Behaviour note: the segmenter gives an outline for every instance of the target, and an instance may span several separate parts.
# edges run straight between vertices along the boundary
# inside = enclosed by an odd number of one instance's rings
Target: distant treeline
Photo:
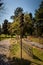
[[[19,7],[16,8],[14,12],[14,16],[11,16],[11,20],[12,18],[13,20],[12,24],[10,21],[9,23],[7,19],[6,18],[2,24],[2,27],[0,24],[0,36],[2,34],[15,35],[17,34],[20,35],[20,26],[22,25],[24,29],[23,30],[23,35],[30,35],[39,36],[43,36],[43,1],[42,1],[39,7],[35,12],[35,16],[33,18],[32,13],[27,13],[23,12],[23,8]],[[19,23],[21,22],[19,21],[23,21],[22,20],[20,16],[20,13],[23,13],[24,14],[23,19],[24,22]]]

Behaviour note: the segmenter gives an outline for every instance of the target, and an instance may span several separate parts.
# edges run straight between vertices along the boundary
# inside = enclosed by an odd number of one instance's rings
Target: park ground
[[[22,59],[23,61],[22,61],[23,63],[22,63],[23,65],[26,65],[27,64],[27,65],[30,64],[30,65],[43,65],[43,49],[40,48],[37,48],[37,47],[30,45],[30,42],[35,42],[43,45],[42,43],[37,42],[36,40],[38,40],[39,41],[39,39],[38,38],[31,37],[32,36],[28,37],[28,43],[27,43],[27,41],[25,41],[26,43],[23,43],[23,47],[22,47]],[[11,60],[10,62],[12,65],[14,65],[15,62],[19,64],[20,63],[20,59],[21,59],[21,46],[20,46],[20,40],[17,39],[15,38],[8,38],[0,41],[0,45],[2,45],[2,48],[4,47],[4,49],[0,49],[0,53],[4,54],[3,53],[7,55],[7,57],[9,57],[9,58],[14,58],[15,59],[14,61],[12,61],[12,63],[11,63]],[[4,50],[5,49],[5,47],[8,49],[6,50],[6,54]],[[34,39],[37,39],[34,41]],[[30,51],[28,49],[31,49]],[[17,62],[15,60],[17,60]],[[29,46],[28,43],[29,43]],[[32,40],[30,41],[30,40]],[[27,39],[27,38],[26,38]],[[24,40],[24,39],[23,39]],[[24,42],[24,41],[23,42]],[[3,51],[2,50],[3,50]],[[2,52],[1,52],[2,51]],[[3,52],[4,51],[4,52]],[[21,65],[21,64],[20,65]]]

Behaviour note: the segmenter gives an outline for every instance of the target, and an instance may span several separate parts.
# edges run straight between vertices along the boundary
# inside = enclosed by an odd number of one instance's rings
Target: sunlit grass
[[[24,56],[21,56],[25,59],[32,61],[34,63],[33,65],[35,65],[39,64],[43,65],[43,51],[40,49],[34,47],[33,49],[32,47],[33,55],[37,58],[32,58],[29,56],[28,55],[22,48],[23,52],[22,55]],[[20,51],[21,49],[19,44],[17,43],[18,44],[14,44],[12,45],[10,50],[12,55],[15,57],[20,58]],[[32,59],[33,59],[34,60],[32,60]]]
[[[16,54],[19,49],[19,45],[17,44],[12,44],[10,47],[10,51],[13,56],[16,55]]]
[[[33,54],[39,58],[39,59],[43,61],[43,51],[39,49],[35,48],[33,48]]]
[[[13,36],[9,35],[6,34],[5,36],[5,34],[1,34],[0,37],[0,41],[5,39],[12,38],[16,38],[16,36],[14,34]]]

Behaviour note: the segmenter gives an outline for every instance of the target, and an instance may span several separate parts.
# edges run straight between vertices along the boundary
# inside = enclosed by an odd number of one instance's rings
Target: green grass
[[[33,54],[41,60],[43,61],[43,51],[39,49],[35,48],[33,48]]]
[[[34,57],[32,62],[35,63],[32,65],[39,65],[37,64],[43,65],[43,51],[39,49],[35,48],[33,48],[33,55],[36,57]],[[14,44],[15,45],[12,45],[11,49],[10,49],[12,54],[14,55],[12,56],[16,55],[17,52],[18,54],[19,46],[18,44]],[[30,59],[31,61],[31,58]]]
[[[40,65],[43,65],[43,50],[35,48],[33,48],[33,56],[34,62]]]
[[[15,37],[17,36],[13,35],[14,36],[2,34],[0,36],[0,41],[4,39],[11,38],[17,38]]]
[[[12,55],[15,55],[19,49],[19,45],[17,44],[13,44],[12,46],[11,44],[10,51]]]

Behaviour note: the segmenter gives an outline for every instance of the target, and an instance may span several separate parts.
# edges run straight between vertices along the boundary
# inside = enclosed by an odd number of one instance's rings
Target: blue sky
[[[34,17],[35,10],[38,9],[39,6],[42,0],[4,0],[5,5],[5,9],[4,13],[0,19],[0,24],[4,22],[3,21],[4,19],[8,19],[11,23],[12,20],[10,18],[13,14],[14,16],[14,10],[18,7],[22,7],[25,13],[26,12],[30,13],[30,11],[33,15]]]

